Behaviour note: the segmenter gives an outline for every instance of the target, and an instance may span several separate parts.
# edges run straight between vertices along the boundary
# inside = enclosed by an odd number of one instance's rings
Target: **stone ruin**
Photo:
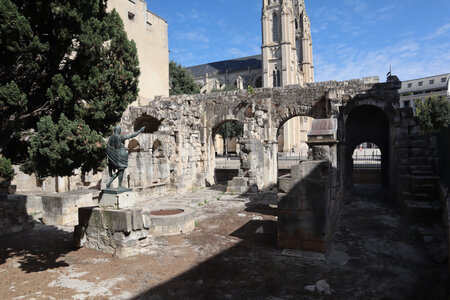
[[[238,176],[229,182],[228,190],[237,193],[246,193],[279,186],[280,194],[280,218],[297,224],[279,238],[280,246],[324,251],[333,233],[344,193],[352,184],[352,150],[361,142],[370,141],[378,145],[382,153],[382,178],[391,195],[411,216],[436,213],[436,205],[428,200],[425,193],[436,194],[437,187],[434,162],[435,153],[431,148],[429,157],[422,157],[420,153],[428,145],[417,136],[418,128],[414,122],[412,108],[399,108],[399,95],[400,81],[392,75],[386,83],[366,84],[359,80],[336,82],[332,81],[309,84],[305,87],[295,86],[256,89],[251,95],[245,91],[234,91],[213,93],[206,95],[186,95],[158,98],[148,106],[129,107],[123,116],[120,125],[124,132],[131,132],[146,125],[144,133],[129,142],[127,146],[130,152],[128,173],[124,177],[124,184],[135,191],[137,199],[143,199],[151,195],[165,193],[183,193],[192,189],[215,185],[215,152],[213,138],[219,127],[227,121],[235,120],[244,123],[244,135],[238,142],[241,150],[239,154],[240,166]],[[324,140],[314,136],[309,137],[317,159],[294,167],[288,177],[278,179],[277,156],[277,134],[285,121],[297,116],[307,116],[316,119],[334,120],[333,140],[324,145],[320,145]],[[314,203],[316,198],[311,194],[321,194],[318,198],[325,205],[317,209]],[[101,187],[105,185],[107,177],[105,172],[101,179]],[[300,210],[305,217],[302,221],[298,218]],[[94,203],[99,195],[93,194]],[[149,230],[144,226],[141,230]]]

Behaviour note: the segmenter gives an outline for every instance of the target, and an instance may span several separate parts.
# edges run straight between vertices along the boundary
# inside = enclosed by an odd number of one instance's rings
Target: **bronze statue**
[[[115,126],[113,135],[108,139],[107,148],[108,167],[109,171],[110,180],[106,185],[107,188],[110,188],[112,182],[118,177],[119,185],[119,189],[123,189],[122,183],[124,172],[128,165],[128,153],[125,147],[125,140],[130,139],[135,137],[141,133],[145,130],[145,126],[138,131],[134,133],[126,135],[120,135],[121,131],[121,126]]]

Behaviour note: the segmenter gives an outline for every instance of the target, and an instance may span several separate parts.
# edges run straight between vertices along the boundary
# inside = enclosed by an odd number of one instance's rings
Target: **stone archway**
[[[346,120],[345,133],[346,138],[345,145],[346,149],[344,158],[347,172],[345,178],[346,179],[345,186],[350,187],[352,184],[352,175],[353,165],[352,154],[356,146],[366,141],[374,142],[380,149],[382,154],[381,161],[382,184],[386,186],[389,186],[389,174],[390,136],[390,123],[388,117],[382,109],[374,105],[361,105],[350,111]]]

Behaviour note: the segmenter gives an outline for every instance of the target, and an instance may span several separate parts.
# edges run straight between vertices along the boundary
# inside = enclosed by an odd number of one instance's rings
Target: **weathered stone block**
[[[300,180],[307,177],[312,178],[321,178],[327,176],[329,171],[330,165],[329,161],[303,161],[299,164],[291,167],[291,175],[292,179],[296,180]]]
[[[103,228],[113,231],[117,231],[130,232],[132,231],[132,210],[122,210],[104,209],[102,213],[103,219],[102,217]]]
[[[78,191],[66,192],[63,193],[42,195],[43,215],[43,222],[47,225],[66,225],[76,223],[78,219],[78,208],[81,207],[95,205],[93,198],[92,192],[85,190]]]
[[[140,230],[144,228],[143,218],[142,213],[142,209],[133,209],[132,212],[132,226],[133,230]]]
[[[100,196],[99,205],[100,207],[109,208],[126,208],[133,207],[136,202],[136,194],[130,189],[106,189],[102,191]]]

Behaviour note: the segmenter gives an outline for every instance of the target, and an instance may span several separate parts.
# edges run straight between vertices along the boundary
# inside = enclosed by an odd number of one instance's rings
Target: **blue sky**
[[[343,80],[368,76],[378,76],[383,81],[391,63],[394,74],[405,80],[450,72],[450,0],[431,0],[427,1],[409,0],[305,0],[307,11],[311,19],[315,72],[316,81],[335,80]],[[170,59],[187,66],[259,54],[261,43],[261,27],[260,23],[262,0],[148,0],[148,6],[151,11],[166,19],[169,25],[169,39]]]

